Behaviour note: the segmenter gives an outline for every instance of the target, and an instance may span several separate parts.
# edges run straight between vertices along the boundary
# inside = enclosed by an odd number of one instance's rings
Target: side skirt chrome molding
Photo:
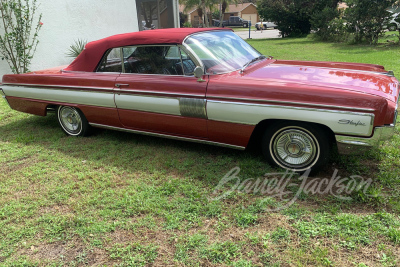
[[[105,125],[93,123],[89,123],[90,125],[94,127],[107,129],[120,131],[145,135],[159,137],[177,140],[193,142],[198,143],[208,144],[218,146],[230,148],[240,150],[245,150],[245,147],[232,145],[228,144],[204,140],[191,138],[176,136],[165,134],[156,133],[144,131],[128,129]]]

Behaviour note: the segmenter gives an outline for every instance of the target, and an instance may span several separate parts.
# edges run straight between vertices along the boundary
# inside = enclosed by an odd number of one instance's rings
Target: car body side
[[[246,70],[214,75],[205,73],[200,80],[192,76],[170,75],[154,75],[122,73],[101,73],[93,71],[74,71],[58,68],[17,75],[4,75],[0,91],[12,109],[41,116],[58,106],[66,105],[78,108],[84,115],[91,126],[206,143],[240,149],[246,149],[252,136],[261,127],[264,131],[270,123],[278,121],[296,121],[318,125],[343,150],[352,146],[363,147],[375,146],[392,135],[397,114],[399,84],[395,77],[378,65],[334,62],[311,62],[275,60],[270,58],[249,66]],[[191,53],[182,43],[174,44]],[[195,55],[191,55],[196,63],[200,64]],[[129,84],[129,88],[118,87]],[[336,79],[334,84],[330,79]]]

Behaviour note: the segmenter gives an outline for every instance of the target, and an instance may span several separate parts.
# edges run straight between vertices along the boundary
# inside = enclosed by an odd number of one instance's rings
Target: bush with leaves
[[[38,41],[38,33],[42,25],[41,21],[41,13],[35,21],[37,6],[36,0],[0,0],[0,49],[1,59],[7,61],[13,73],[23,73],[28,72],[30,64],[37,47]]]
[[[345,11],[344,16],[347,22],[347,27],[349,32],[353,34],[354,38],[354,43],[359,43],[366,42],[370,44],[377,44],[379,36],[383,34],[385,22],[391,15],[387,10],[390,7],[397,1],[395,0],[347,0],[348,7]]]
[[[318,31],[326,28],[329,21],[339,14],[336,11],[337,4],[339,0],[259,0],[257,9],[259,14],[264,20],[273,21],[279,26],[277,27],[281,32],[282,37],[292,36],[301,36],[310,33],[312,28]],[[323,10],[327,18],[318,17],[314,14],[321,14]]]
[[[326,6],[320,12],[316,12],[312,15],[310,20],[311,22],[312,28],[315,32],[317,37],[323,41],[332,41],[337,35],[340,31],[340,27],[338,28],[335,19],[339,18],[340,12],[335,8],[330,7]]]

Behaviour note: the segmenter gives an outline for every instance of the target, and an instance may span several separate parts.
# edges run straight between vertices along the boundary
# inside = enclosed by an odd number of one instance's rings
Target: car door
[[[198,81],[193,74],[196,64],[181,48],[175,45],[155,45],[153,46],[135,46],[123,47],[123,73],[117,78],[115,92],[115,100],[120,120],[125,128],[166,134],[170,134],[188,137],[207,138],[206,103],[205,97],[207,85],[207,81],[203,79]]]

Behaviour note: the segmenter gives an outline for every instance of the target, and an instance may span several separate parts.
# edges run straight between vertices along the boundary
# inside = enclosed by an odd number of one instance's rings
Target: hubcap
[[[319,153],[319,149],[318,144],[314,136],[309,132],[294,128],[290,128],[288,127],[278,132],[272,137],[270,145],[271,153],[276,162],[282,167],[296,169],[301,170],[302,168],[306,169],[313,166],[318,159]]]
[[[59,117],[61,125],[64,129],[64,130],[73,135],[79,134],[81,130],[82,124],[81,118],[79,114],[75,108],[69,107],[61,107],[59,111]]]

